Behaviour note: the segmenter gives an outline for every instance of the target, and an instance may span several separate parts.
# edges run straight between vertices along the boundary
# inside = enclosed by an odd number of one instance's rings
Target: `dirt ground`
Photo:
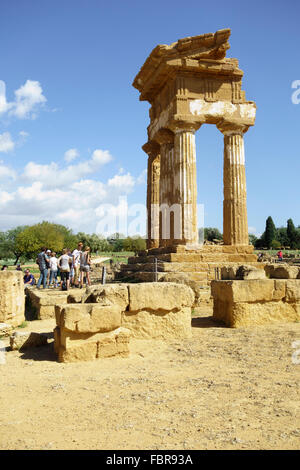
[[[193,337],[189,340],[168,342],[139,340],[131,340],[131,355],[127,358],[113,358],[84,363],[64,364],[56,362],[52,339],[49,345],[27,351],[23,353],[12,351],[6,353],[6,363],[0,366],[0,449],[152,449],[300,449],[300,365],[292,363],[292,342],[300,339],[300,323],[285,324],[249,329],[228,329],[214,323],[206,314],[192,320]],[[32,321],[24,330],[51,332],[54,326],[54,320]]]

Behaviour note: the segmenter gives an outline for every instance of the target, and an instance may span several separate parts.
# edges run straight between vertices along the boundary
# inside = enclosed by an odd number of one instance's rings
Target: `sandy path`
[[[61,364],[56,362],[52,344],[23,353],[8,351],[6,364],[0,366],[0,449],[277,449],[300,449],[300,366],[291,363],[292,341],[300,340],[300,323],[286,324],[262,328],[234,330],[216,326],[209,318],[194,318],[193,323],[193,336],[191,340],[169,342],[132,340],[130,357],[125,359],[106,359],[87,363]],[[32,321],[27,328],[33,331],[52,331],[55,320]]]

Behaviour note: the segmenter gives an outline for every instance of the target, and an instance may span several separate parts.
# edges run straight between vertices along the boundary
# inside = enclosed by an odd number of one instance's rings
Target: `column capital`
[[[251,124],[250,124],[246,122],[241,122],[240,120],[236,120],[234,119],[230,121],[224,119],[218,123],[217,126],[218,130],[225,136],[235,135],[239,135],[243,136],[248,130]]]
[[[175,134],[181,133],[184,132],[189,132],[194,133],[200,128],[201,124],[197,123],[182,122],[178,121],[180,122],[175,122],[173,123],[169,126]]]
[[[162,128],[155,134],[155,138],[157,142],[161,145],[166,144],[173,144],[174,142],[174,133],[170,130],[166,128]]]
[[[150,158],[155,158],[160,152],[160,145],[156,142],[152,140],[153,141],[149,141],[142,146],[142,148],[144,151],[144,152],[148,154]]]

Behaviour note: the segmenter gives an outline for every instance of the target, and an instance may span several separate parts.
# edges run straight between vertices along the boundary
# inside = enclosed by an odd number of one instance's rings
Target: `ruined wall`
[[[300,321],[300,280],[296,279],[251,279],[247,280],[230,280],[212,281],[211,288],[214,303],[213,312],[214,319],[224,322],[227,326],[234,327],[245,327],[283,322],[293,322]]]
[[[54,331],[55,347],[60,362],[70,362],[99,359],[104,357],[119,356],[126,356],[129,352],[129,340],[131,336],[138,338],[172,339],[187,338],[191,336],[191,307],[194,301],[194,293],[188,286],[171,283],[148,283],[146,284],[115,284],[103,286],[93,286],[83,293],[82,300],[77,295],[70,299],[75,303],[71,304],[56,305],[55,309],[57,326]]]
[[[0,323],[7,323],[15,327],[21,324],[25,319],[25,300],[24,291],[23,274],[18,271],[0,271]]]

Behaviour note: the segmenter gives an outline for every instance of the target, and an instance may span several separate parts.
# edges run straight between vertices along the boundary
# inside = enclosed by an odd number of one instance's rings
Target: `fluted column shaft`
[[[162,142],[160,150],[161,154],[160,189],[160,197],[159,195],[160,203],[160,234],[159,236],[160,240],[159,244],[161,247],[171,245],[173,237],[173,215],[171,211],[173,195],[173,159],[174,151],[173,142],[166,141],[168,142]]]
[[[160,175],[160,147],[158,143],[152,141],[147,143],[143,146],[143,150],[148,154],[147,183],[147,244],[146,242],[147,249],[156,248],[159,246],[159,197]]]
[[[174,158],[173,172],[174,178],[173,196],[172,203],[180,205],[180,220],[174,220],[174,242],[177,244],[193,244],[198,243],[197,214],[197,191],[196,160],[195,130],[191,129],[175,129]]]
[[[223,174],[224,186],[223,219],[223,236],[224,244],[229,245],[249,245],[248,230],[246,195],[245,155],[244,152],[244,143],[243,132],[224,132],[224,170]]]

